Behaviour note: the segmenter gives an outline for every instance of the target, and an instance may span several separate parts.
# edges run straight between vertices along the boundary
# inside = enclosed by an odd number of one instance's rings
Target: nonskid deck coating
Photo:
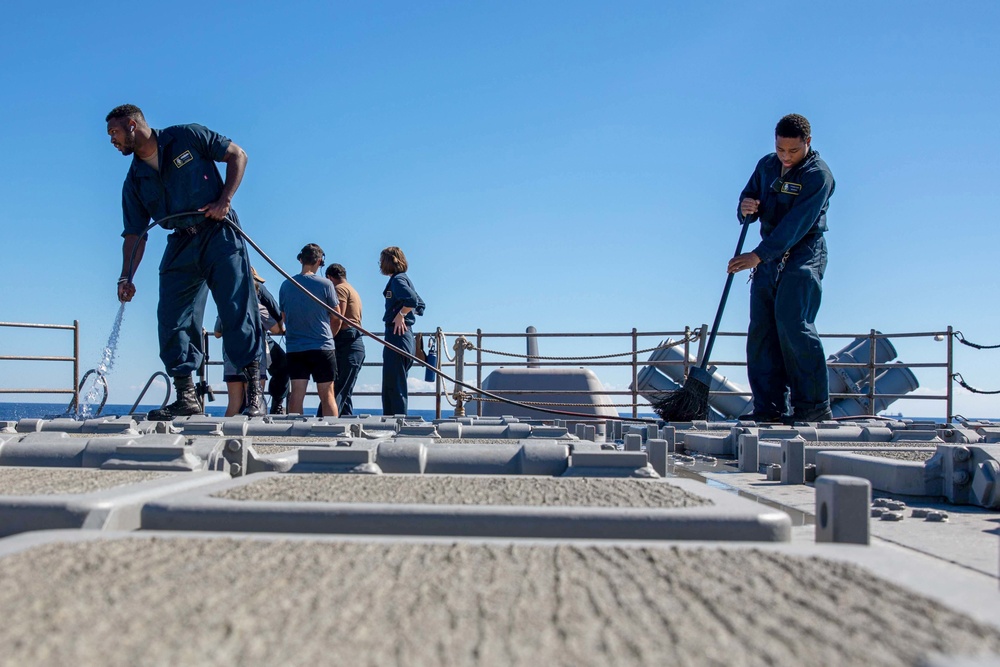
[[[678,508],[711,505],[711,500],[693,494],[661,480],[629,479],[487,476],[311,474],[282,474],[220,493],[219,497],[229,500],[360,503],[519,506],[527,505],[632,508]]]
[[[906,461],[925,462],[931,459],[935,455],[935,451],[886,451],[852,451],[849,453],[873,457]]]
[[[933,448],[937,445],[945,443],[925,440],[883,442],[873,441],[811,441],[807,440],[804,446],[813,448],[834,449],[888,449],[921,447],[926,448]],[[759,442],[774,445],[782,441],[775,439],[771,439],[761,436]]]
[[[518,544],[350,542],[129,537],[122,539],[40,545],[0,560],[1,664],[133,665],[161,664],[564,665],[646,664],[745,666],[798,664],[867,666],[911,665],[928,653],[1000,652],[999,631],[880,579],[857,566],[815,558],[753,550]]]
[[[138,483],[163,477],[170,473],[159,471],[119,470],[9,467],[0,467],[0,495],[22,496],[68,494],[81,494],[107,490],[115,487]]]

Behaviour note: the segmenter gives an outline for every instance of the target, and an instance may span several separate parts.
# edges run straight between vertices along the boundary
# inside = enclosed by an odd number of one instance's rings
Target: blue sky
[[[773,125],[783,113],[800,112],[813,122],[814,143],[838,180],[829,215],[830,261],[818,324],[823,333],[934,331],[953,325],[974,341],[1000,343],[996,266],[998,232],[1000,7],[996,2],[881,2],[803,3],[790,12],[786,3],[548,2],[292,2],[52,3],[44,8],[16,0],[4,4],[0,48],[4,161],[0,160],[0,210],[5,238],[0,320],[54,323],[81,321],[84,367],[96,365],[118,308],[113,289],[120,267],[120,186],[129,164],[108,143],[102,118],[117,103],[138,103],[154,127],[196,121],[224,133],[246,149],[251,161],[234,204],[249,234],[288,270],[297,271],[296,252],[308,241],[322,244],[329,260],[344,264],[366,304],[365,324],[378,329],[382,285],[375,262],[382,246],[400,245],[410,258],[411,276],[429,307],[419,329],[515,331],[664,331],[712,321],[739,230],[734,211],[737,197],[758,158],[773,150]],[[127,404],[159,364],[155,343],[156,267],[166,233],[157,230],[136,279],[139,294],[127,309],[110,400]],[[1000,353],[959,349],[955,366],[971,384],[1000,389]],[[63,353],[59,336],[0,330],[2,354]],[[66,385],[64,368],[34,370],[0,361],[0,387],[22,386],[29,379]],[[744,331],[748,317],[746,279],[738,277],[722,323],[725,331]],[[895,346],[906,361],[942,361],[943,343],[902,341]],[[958,413],[997,416],[1000,401],[958,391]],[[714,355],[717,360],[741,360],[741,343],[723,338]],[[941,393],[946,374],[920,371],[922,391]],[[908,414],[942,414],[936,403],[911,401],[897,406]],[[579,354],[625,351],[619,342],[570,347]],[[606,385],[627,387],[627,372],[597,369]],[[281,279],[263,268],[274,293]],[[375,374],[361,382],[377,388]]]

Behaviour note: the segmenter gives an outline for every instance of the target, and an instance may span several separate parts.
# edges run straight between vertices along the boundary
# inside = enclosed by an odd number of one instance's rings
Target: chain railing
[[[606,403],[608,407],[625,408],[634,419],[641,413],[652,413],[652,406],[641,396],[638,384],[638,373],[644,366],[680,367],[685,375],[691,365],[695,365],[704,348],[706,325],[665,331],[563,332],[558,333],[528,332],[444,331],[418,332],[433,343],[437,353],[437,367],[461,380],[475,372],[475,386],[480,387],[491,369],[503,367],[579,367],[628,369],[631,380],[630,388],[613,390],[559,390],[559,394],[588,396],[627,397],[626,401]],[[952,420],[954,399],[953,384],[953,328],[942,331],[894,333],[879,332],[822,334],[824,340],[868,338],[870,354],[867,360],[856,363],[828,362],[829,368],[862,370],[864,377],[857,384],[865,389],[862,393],[836,392],[830,394],[831,402],[846,398],[858,399],[865,406],[875,406],[878,399],[928,400],[944,402],[948,422]],[[886,368],[941,369],[946,373],[945,394],[894,394],[877,392],[875,378]],[[913,339],[946,340],[944,360],[937,362],[879,362],[876,356],[878,339]],[[434,398],[435,414],[440,418],[445,404],[452,404],[456,415],[464,415],[466,403],[476,403],[476,413],[482,416],[483,404],[490,400],[469,391],[457,390],[438,375],[431,390],[408,392],[411,398]],[[569,341],[601,341],[600,347],[607,348],[607,341],[622,343],[614,352],[574,356],[566,354],[546,355],[519,353],[502,349],[502,341],[522,340],[526,351],[531,339],[549,341],[549,348],[563,349]],[[674,339],[681,359],[671,360],[651,360],[642,357],[663,347],[666,339]],[[502,393],[530,406],[532,395],[551,395],[554,390],[506,390]],[[711,364],[721,369],[747,367],[745,359],[715,361]],[[378,397],[381,392],[356,388],[353,397]],[[746,332],[719,332],[719,338],[746,338]],[[751,397],[751,392],[711,392],[733,396]],[[364,368],[381,368],[381,360],[364,362]],[[461,350],[454,349],[457,340],[465,340]],[[536,401],[539,406],[554,406],[550,401]],[[579,407],[581,403],[563,403],[565,407]],[[222,365],[213,360],[210,365]]]

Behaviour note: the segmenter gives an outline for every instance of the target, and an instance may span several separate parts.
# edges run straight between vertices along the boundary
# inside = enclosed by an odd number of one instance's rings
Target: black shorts
[[[335,381],[337,373],[335,350],[307,350],[309,351],[287,353],[287,366],[290,379],[295,380],[310,380],[310,375],[316,383],[326,383]]]

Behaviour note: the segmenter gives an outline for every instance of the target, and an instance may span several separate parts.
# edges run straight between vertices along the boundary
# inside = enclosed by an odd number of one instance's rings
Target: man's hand
[[[133,283],[129,281],[120,281],[117,286],[117,293],[119,301],[123,303],[127,303],[131,301],[136,292],[136,289]]]
[[[225,199],[221,199],[213,203],[197,209],[201,212],[204,212],[206,217],[215,220],[224,220],[230,210],[230,202]]]
[[[738,255],[730,260],[727,269],[728,273],[736,273],[746,269],[753,269],[761,263],[761,259],[753,252]]]
[[[740,209],[742,216],[749,216],[757,213],[760,201],[752,198],[746,198],[741,201]]]

